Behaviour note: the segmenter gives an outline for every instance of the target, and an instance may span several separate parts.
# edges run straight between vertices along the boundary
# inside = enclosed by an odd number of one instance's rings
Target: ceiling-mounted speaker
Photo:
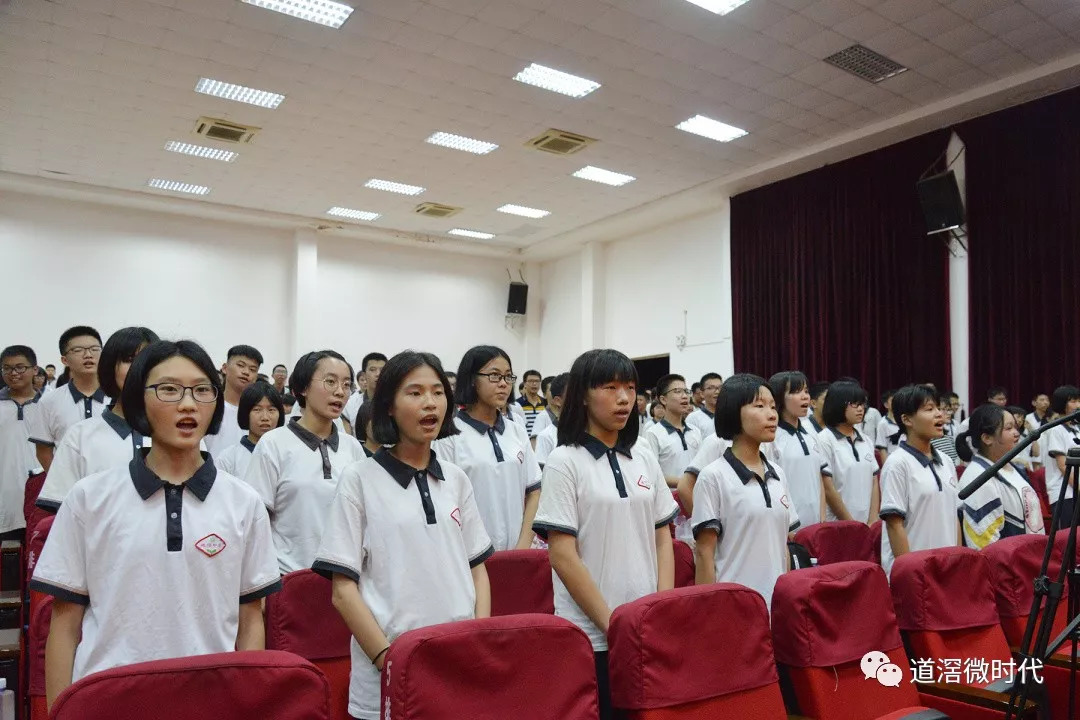
[[[509,292],[506,313],[512,315],[525,315],[527,306],[528,286],[525,282],[511,282],[509,286]]]

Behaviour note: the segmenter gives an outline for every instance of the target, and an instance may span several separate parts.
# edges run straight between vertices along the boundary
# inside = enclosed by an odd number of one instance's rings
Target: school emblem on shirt
[[[196,542],[194,546],[208,557],[213,557],[223,551],[227,546],[226,542],[218,535],[213,533]]]
[[[524,463],[525,456],[524,455],[523,451],[519,451],[517,454],[517,458],[519,461],[519,463]]]
[[[450,513],[450,517],[458,524],[459,528],[462,527],[461,516],[460,508],[454,508],[454,510]]]
[[[644,477],[642,474],[637,481],[637,485],[642,488],[647,490],[651,490],[651,486]]]
[[[789,509],[790,508],[789,501],[786,495],[783,495],[780,499],[780,503],[787,509]]]

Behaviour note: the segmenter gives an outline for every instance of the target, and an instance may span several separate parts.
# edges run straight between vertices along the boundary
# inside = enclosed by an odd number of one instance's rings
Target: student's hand
[[[381,673],[384,668],[386,654],[385,652],[376,660],[375,665],[376,669]]]
[[[602,624],[600,627],[601,630],[606,636],[608,632],[610,623],[611,613],[609,612],[604,616]]]

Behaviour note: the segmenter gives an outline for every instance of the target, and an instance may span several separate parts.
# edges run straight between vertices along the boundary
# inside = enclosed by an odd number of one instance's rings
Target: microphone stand
[[[1044,687],[1035,681],[1034,661],[1046,663],[1066,641],[1071,639],[1071,655],[1069,669],[1069,693],[1067,718],[1077,718],[1076,696],[1080,618],[1080,573],[1077,569],[1076,554],[1077,529],[1080,524],[1080,497],[1074,492],[1074,506],[1071,518],[1062,518],[1062,502],[1071,483],[1076,485],[1080,467],[1080,446],[1068,449],[1063,480],[1055,505],[1039,575],[1034,580],[1033,600],[1018,656],[1021,668],[1029,668],[1028,672],[1020,672],[1019,679],[1014,675],[1004,720],[1019,718],[1030,696],[1039,696],[1042,720],[1049,720],[1052,714]],[[966,499],[992,477],[1014,457],[1052,428],[1080,418],[1080,410],[1043,425],[959,492],[960,499]],[[1068,521],[1068,534],[1056,581],[1051,581],[1048,574],[1058,528]],[[1067,579],[1069,583],[1068,623],[1065,629],[1051,641],[1050,636]],[[1042,607],[1044,596],[1047,603]]]

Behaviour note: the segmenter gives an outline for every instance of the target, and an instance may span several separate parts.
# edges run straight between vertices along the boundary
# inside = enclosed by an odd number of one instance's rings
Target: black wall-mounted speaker
[[[523,315],[526,313],[528,290],[528,284],[521,282],[511,282],[509,288],[507,307],[506,314],[519,315]]]
[[[965,216],[963,203],[953,171],[949,171],[927,178],[916,183],[921,207],[925,218],[928,235],[957,228],[964,224]]]

